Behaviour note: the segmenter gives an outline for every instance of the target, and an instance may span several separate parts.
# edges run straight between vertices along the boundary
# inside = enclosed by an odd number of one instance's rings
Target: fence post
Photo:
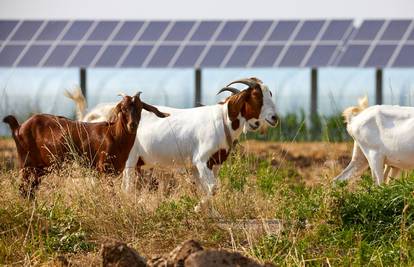
[[[317,115],[317,107],[318,85],[318,75],[317,70],[316,68],[312,68],[311,71],[311,95],[310,110],[310,114],[312,118]]]
[[[86,70],[85,68],[80,68],[80,86],[82,93],[85,97],[85,98],[87,97],[86,93],[87,93],[86,83],[87,79],[87,75]]]
[[[376,103],[377,105],[381,105],[383,102],[383,71],[381,68],[377,68],[379,69],[376,69],[376,96],[375,94]]]
[[[196,70],[195,68],[195,86],[194,103],[194,107],[200,106],[201,104],[201,90],[202,90],[201,86],[202,82],[202,76],[201,69],[197,68]]]

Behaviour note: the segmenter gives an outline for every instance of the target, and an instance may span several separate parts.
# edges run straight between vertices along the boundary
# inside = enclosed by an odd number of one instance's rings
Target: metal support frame
[[[310,113],[311,117],[313,117],[317,115],[317,108],[318,84],[318,73],[316,68],[312,68],[311,71],[311,94],[310,109]]]
[[[202,74],[201,69],[195,69],[195,85],[194,102],[194,107],[201,106],[201,102],[202,84]]]
[[[383,71],[381,68],[377,68],[379,69],[376,69],[376,89],[375,100],[377,105],[381,105],[383,102]]]
[[[85,97],[85,98],[87,97],[86,92],[87,94],[87,89],[86,85],[87,77],[86,69],[85,68],[81,68],[80,71],[80,86],[82,93]]]

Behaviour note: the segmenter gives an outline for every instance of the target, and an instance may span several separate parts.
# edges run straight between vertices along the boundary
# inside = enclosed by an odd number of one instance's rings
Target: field
[[[219,171],[220,188],[213,200],[214,214],[209,212],[195,213],[194,208],[199,198],[188,172],[183,170],[147,172],[144,179],[139,181],[135,194],[125,194],[120,191],[120,177],[102,177],[84,167],[79,161],[65,163],[43,179],[35,201],[30,201],[20,198],[18,191],[18,173],[15,159],[16,154],[13,142],[9,139],[0,139],[0,264],[33,265],[53,265],[58,255],[63,255],[75,266],[100,265],[100,245],[108,240],[122,240],[139,251],[146,258],[168,252],[181,242],[190,238],[198,240],[207,247],[235,250],[254,258],[260,262],[271,262],[277,265],[294,266],[316,265],[331,266],[355,265],[382,266],[397,265],[412,266],[414,262],[413,229],[414,212],[413,205],[414,180],[411,174],[386,186],[374,187],[368,172],[360,179],[336,186],[332,186],[332,179],[349,163],[352,147],[351,143],[306,142],[288,143],[249,141],[242,142],[233,155]]]

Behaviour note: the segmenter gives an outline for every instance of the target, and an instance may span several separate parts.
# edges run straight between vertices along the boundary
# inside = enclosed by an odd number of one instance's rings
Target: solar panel
[[[381,28],[385,21],[381,20],[367,20],[369,21],[364,21],[358,31],[354,39],[357,40],[374,40],[377,34]]]
[[[298,21],[280,21],[277,25],[272,33],[269,38],[269,40],[278,41],[288,41],[291,36],[294,30],[297,26],[298,25]]]
[[[314,50],[307,63],[306,62],[306,66],[315,67],[321,66],[325,66],[329,64],[330,60],[338,47],[335,45],[318,45]]]
[[[377,45],[372,52],[366,64],[366,66],[378,67],[385,66],[386,66],[389,60],[393,54],[397,46],[395,45]]]
[[[333,40],[337,41],[345,39],[345,35],[352,24],[352,21],[348,20],[336,20],[330,22],[321,39],[324,40]]]
[[[306,21],[302,26],[299,31],[295,38],[295,40],[303,40],[301,41],[308,40],[314,40],[320,31],[324,23],[324,21]]]
[[[24,21],[20,26],[12,37],[11,39],[17,41],[26,41],[31,40],[34,35],[37,31],[41,25],[43,23],[40,21]]]
[[[52,41],[58,38],[64,28],[67,24],[69,22],[65,21],[49,21],[41,32],[37,38],[37,40],[50,40]]]
[[[402,47],[402,48],[393,65],[395,67],[413,67],[414,65],[414,45],[406,45]]]
[[[360,63],[363,58],[369,47],[369,45],[349,45],[341,58],[341,59],[339,63],[340,66],[359,66]]]
[[[271,21],[253,21],[246,33],[242,39],[245,41],[258,41],[262,40],[269,29],[273,22]]]
[[[115,21],[102,21],[100,22],[99,22],[92,32],[88,38],[88,40],[104,40],[108,39],[108,38],[117,25],[119,23]]]
[[[103,67],[200,67],[266,67],[284,66],[289,67],[317,67],[328,66],[361,67],[414,66],[411,59],[414,42],[414,20],[365,20],[359,27],[355,27],[352,20],[334,20],[330,21],[316,20],[286,20],[276,21],[268,20],[248,21],[244,20],[232,21],[135,21],[101,20],[97,21],[79,20],[72,21],[58,20],[43,21],[37,20],[0,20],[0,66]]]
[[[152,58],[148,65],[150,67],[163,67],[167,66],[174,55],[178,48],[178,46],[167,45],[159,46],[156,52]]]
[[[152,21],[154,22],[150,22],[140,38],[140,40],[145,41],[155,41],[159,39],[165,30],[169,22],[165,21]]]
[[[15,61],[23,50],[25,46],[23,45],[8,45],[4,47],[0,53],[0,66],[7,66],[9,67],[13,65]]]
[[[77,41],[81,40],[89,29],[92,24],[92,21],[75,21],[71,26],[64,36],[63,39],[64,40],[70,40]]]
[[[283,46],[273,45],[275,46],[269,45],[264,45],[258,55],[253,64],[253,66],[258,67],[272,67],[274,64],[279,55],[283,48]]]
[[[408,40],[414,40],[414,27],[409,35]]]
[[[0,21],[0,40],[6,40],[7,38],[13,30],[16,25],[17,25],[18,21],[13,21],[10,20],[6,21]]]
[[[151,51],[152,47],[151,45],[135,45],[128,54],[124,61],[121,65],[124,67],[138,67],[142,66],[142,65],[150,51]]]
[[[32,45],[27,51],[24,55],[23,57],[18,64],[18,66],[20,66],[29,67],[38,65],[40,61],[43,57],[49,48],[51,46],[45,45]]]
[[[44,64],[44,66],[49,67],[54,67],[63,66],[76,47],[75,45],[57,45],[53,50]]]
[[[293,45],[289,47],[280,64],[280,66],[290,67],[299,66],[306,55],[310,46],[308,45]]]
[[[192,41],[206,41],[210,40],[220,24],[220,22],[218,21],[202,21],[199,25],[198,27],[191,38]]]
[[[206,56],[201,64],[201,66],[206,67],[218,67],[220,66],[222,61],[225,57],[230,48],[230,46],[226,45],[213,45],[215,46],[211,46]]]
[[[127,47],[128,46],[122,45],[111,45],[105,48],[105,50],[99,59],[96,64],[96,66],[103,67],[108,67],[115,66],[120,58]]]
[[[400,40],[406,32],[411,21],[407,20],[397,20],[395,21],[391,21],[388,25],[386,29],[381,38],[381,40]]]
[[[217,40],[222,41],[232,41],[236,40],[246,23],[246,21],[228,21],[224,26],[219,35],[217,38]]]
[[[166,40],[171,41],[181,41],[185,39],[192,27],[193,27],[194,23],[193,21],[177,21],[174,25],[169,33],[166,38]]]
[[[256,46],[252,45],[239,45],[234,51],[230,59],[227,64],[228,67],[242,67],[246,66],[249,61],[249,60],[255,51],[256,50]]]
[[[175,64],[176,67],[192,67],[196,64],[197,60],[201,54],[204,49],[204,46],[200,45],[188,45],[186,46],[185,46]]]
[[[69,65],[70,66],[85,67],[89,66],[102,46],[98,45],[83,45],[79,50]]]
[[[143,22],[141,21],[126,21],[121,27],[117,34],[115,35],[114,40],[119,41],[129,41],[133,39],[141,28],[143,24]]]

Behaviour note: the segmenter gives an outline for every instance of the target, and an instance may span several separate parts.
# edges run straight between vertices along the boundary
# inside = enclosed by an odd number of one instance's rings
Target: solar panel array
[[[414,20],[366,20],[358,28],[354,27],[352,20],[301,20],[259,21],[39,21],[10,21],[0,20],[0,67],[93,67],[190,68],[255,67],[321,67],[334,66],[357,67],[414,67]]]

